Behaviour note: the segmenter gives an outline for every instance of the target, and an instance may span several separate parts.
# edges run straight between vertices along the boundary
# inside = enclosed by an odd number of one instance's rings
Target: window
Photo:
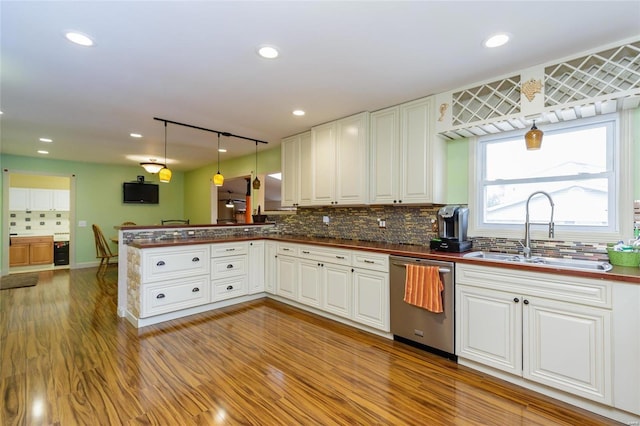
[[[522,131],[483,137],[478,140],[477,156],[475,208],[478,213],[475,225],[478,229],[493,230],[521,230],[525,219],[527,199],[535,191],[545,191],[552,197],[554,204],[554,220],[557,232],[602,233],[611,234],[618,231],[617,214],[618,198],[618,117],[614,114],[551,125],[539,126],[545,132],[541,149],[537,151],[526,151]],[[550,222],[551,207],[546,197],[538,195],[530,199],[529,206],[531,224]]]

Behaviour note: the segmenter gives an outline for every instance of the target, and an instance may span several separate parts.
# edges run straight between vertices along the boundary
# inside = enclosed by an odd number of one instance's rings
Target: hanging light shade
[[[146,172],[153,174],[158,173],[165,165],[160,163],[156,163],[154,159],[150,159],[150,162],[143,162],[139,164],[144,168]]]
[[[259,190],[261,186],[261,183],[258,177],[257,167],[258,161],[258,143],[257,141],[255,142],[256,148],[256,153],[255,160],[256,164],[255,171],[255,178],[253,181],[252,185],[254,190]]]
[[[220,172],[220,133],[218,133],[218,169],[217,173],[213,176],[213,181],[214,185],[218,187],[223,186],[224,181],[224,177]]]
[[[227,208],[233,208],[234,206],[234,204],[230,198],[226,203],[227,204],[225,204]]]
[[[166,167],[167,160],[167,154],[166,156],[167,148],[167,123],[165,120],[164,124],[165,130],[165,164],[163,168],[159,171],[159,178],[160,182],[167,183],[169,183],[171,179],[172,175],[172,174],[171,170]]]
[[[537,128],[535,124],[535,119],[531,128],[525,135],[526,149],[529,150],[537,150],[541,148],[541,144],[543,136],[543,132]]]

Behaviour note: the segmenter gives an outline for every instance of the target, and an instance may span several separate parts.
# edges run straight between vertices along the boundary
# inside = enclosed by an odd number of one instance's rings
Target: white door
[[[336,180],[335,201],[339,204],[366,204],[368,197],[368,143],[369,113],[365,112],[336,121],[336,158],[335,162]]]
[[[354,305],[353,320],[383,331],[389,331],[389,274],[384,272],[379,272],[361,269],[355,269],[353,273],[354,299]]]
[[[371,152],[370,157],[371,161],[370,168],[370,203],[375,204],[393,204],[399,201],[398,197],[400,184],[399,135],[399,107],[394,107],[372,113],[370,118],[371,122],[370,144]]]
[[[347,318],[351,318],[352,308],[352,295],[353,291],[352,278],[352,273],[353,269],[349,266],[330,264],[325,264],[324,271],[323,304],[323,310]]]
[[[277,260],[277,287],[276,294],[296,301],[297,295],[297,260],[298,259],[286,256],[278,255]]]
[[[549,300],[524,298],[523,324],[524,336],[523,340],[524,362],[523,376],[528,379],[590,399],[609,405],[612,399],[611,386],[610,311],[602,309]]]
[[[456,297],[459,308],[456,312],[456,353],[460,357],[478,362],[520,376],[522,371],[522,297],[504,292],[459,285],[456,289]]]
[[[313,184],[313,205],[328,205],[333,204],[335,197],[335,156],[336,134],[336,123],[332,122],[312,128],[312,138]]]
[[[321,304],[321,298],[323,274],[323,269],[320,263],[316,261],[304,259],[298,259],[298,301],[304,304],[320,308]]]
[[[249,276],[248,274],[249,282],[249,294],[253,294],[263,292],[265,291],[265,241],[253,241],[249,243]]]
[[[430,171],[430,152],[429,147],[431,130],[428,125],[431,112],[431,102],[429,98],[400,105],[401,129],[401,149],[402,155],[401,160],[402,170],[401,199],[403,203],[413,203],[430,202],[432,198]]]

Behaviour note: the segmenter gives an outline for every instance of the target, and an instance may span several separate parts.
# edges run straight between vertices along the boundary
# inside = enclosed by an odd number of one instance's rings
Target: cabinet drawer
[[[312,260],[336,264],[351,265],[351,253],[349,250],[333,249],[314,246],[301,246],[299,249],[299,257]]]
[[[211,244],[211,257],[215,258],[220,257],[243,254],[248,254],[248,242],[237,242],[233,243],[227,243]]]
[[[352,265],[359,268],[387,272],[389,271],[389,266],[388,255],[374,253],[364,252],[356,251],[358,252],[353,252],[353,261]]]
[[[212,274],[211,278],[215,280],[217,279],[235,276],[247,275],[248,271],[248,259],[247,255],[241,255],[239,256],[231,256],[220,258],[213,258],[211,261],[211,268]]]
[[[209,275],[204,275],[199,277],[195,277],[178,281],[164,282],[151,285],[143,285],[143,305],[141,308],[141,318],[188,308],[204,304],[209,303],[210,299]]]
[[[280,255],[284,255],[298,257],[298,252],[299,246],[295,244],[282,243],[278,243],[277,252]]]
[[[232,278],[217,281],[213,281],[213,301],[219,301],[241,296],[248,294],[248,284],[246,276],[242,276],[238,277]]]
[[[142,260],[143,268],[142,276],[143,282],[152,282],[161,281],[173,278],[180,278],[209,273],[209,248],[206,244],[201,246],[195,246],[166,249],[151,249],[143,250]]]

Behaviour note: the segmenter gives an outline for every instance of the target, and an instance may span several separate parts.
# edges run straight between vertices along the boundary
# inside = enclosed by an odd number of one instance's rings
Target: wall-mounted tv
[[[123,203],[142,204],[159,204],[159,185],[155,184],[136,182],[123,182]]]

